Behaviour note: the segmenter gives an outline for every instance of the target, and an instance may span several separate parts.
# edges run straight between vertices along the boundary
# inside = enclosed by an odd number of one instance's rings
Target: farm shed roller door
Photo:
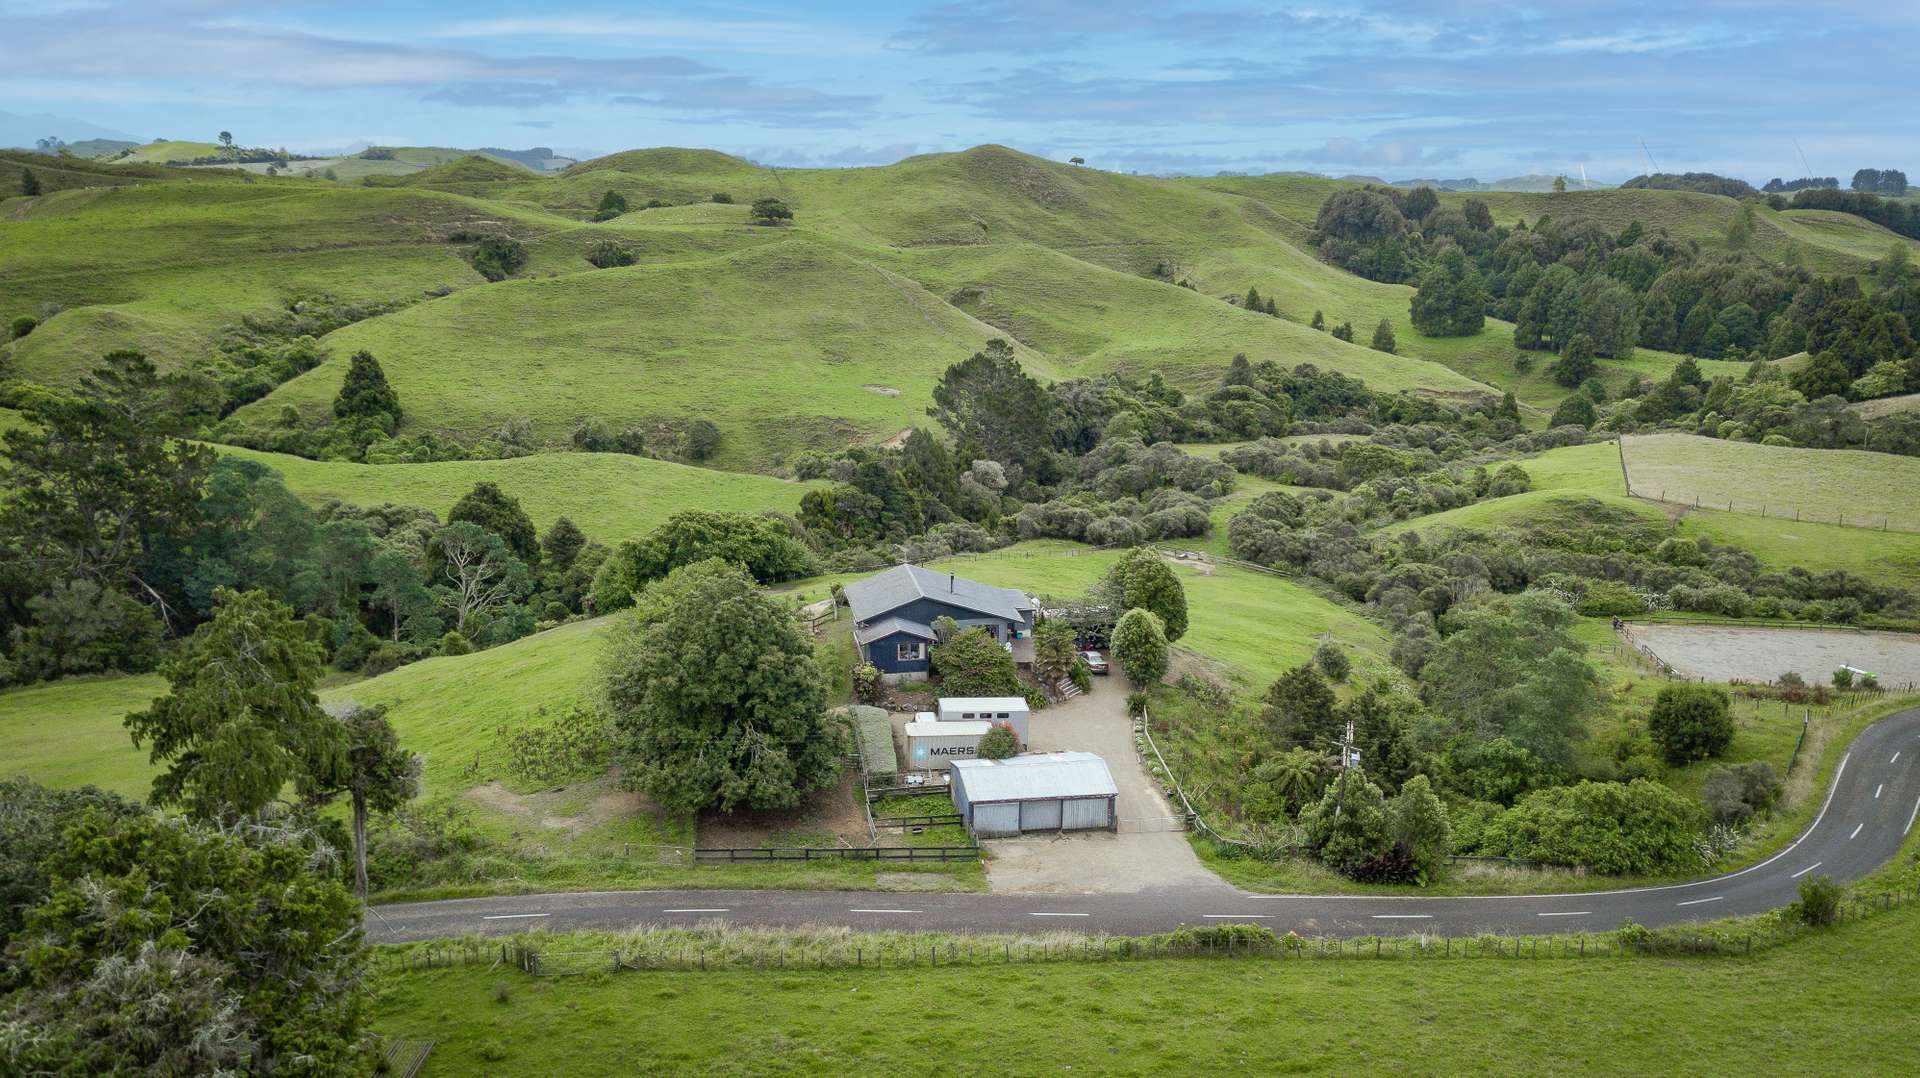
[[[1062,804],[1061,800],[1031,800],[1020,803],[1020,827],[1022,831],[1045,830],[1057,830],[1061,828],[1063,816]]]

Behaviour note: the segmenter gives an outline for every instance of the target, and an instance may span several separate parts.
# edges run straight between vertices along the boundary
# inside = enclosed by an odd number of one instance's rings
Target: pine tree
[[[1372,338],[1371,345],[1372,349],[1388,353],[1395,353],[1397,343],[1390,322],[1383,318],[1377,326]]]
[[[335,399],[333,409],[336,416],[345,419],[372,417],[384,415],[397,423],[403,414],[396,395],[388,382],[377,359],[363,349],[353,355],[341,389]]]
[[[1250,311],[1259,312],[1263,311],[1263,301],[1256,287],[1250,286],[1246,294],[1243,304],[1244,308]]]
[[[1315,309],[1310,324],[1311,328],[1317,330],[1325,330],[1325,320],[1322,310]]]

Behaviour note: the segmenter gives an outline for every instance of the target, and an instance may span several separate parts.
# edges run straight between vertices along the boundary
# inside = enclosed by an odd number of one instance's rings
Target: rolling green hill
[[[818,484],[794,483],[758,475],[724,472],[620,454],[600,453],[550,453],[504,460],[378,465],[315,461],[283,455],[222,446],[222,453],[263,463],[279,473],[290,490],[312,504],[335,499],[364,507],[392,503],[422,506],[442,515],[478,482],[491,480],[519,501],[542,532],[558,517],[567,516],[592,539],[610,544],[646,533],[673,513],[689,509],[753,512],[767,510],[793,513],[803,492]]]
[[[995,332],[902,278],[800,235],[781,243],[702,261],[585,272],[554,279],[507,282],[356,325],[333,335],[336,357],[239,413],[242,419],[272,416],[288,403],[316,415],[330,406],[352,349],[373,350],[408,410],[442,429],[476,432],[495,427],[504,415],[525,415],[543,438],[564,438],[580,417],[597,416],[625,424],[680,424],[705,416],[726,434],[717,461],[732,467],[764,467],[791,450],[889,436],[923,419],[931,385],[945,367],[982,346]],[[1029,353],[1025,358],[1041,376],[1055,373],[1047,359]],[[808,297],[804,303],[768,302],[780,295]]]
[[[1209,385],[1232,354],[1337,369],[1385,389],[1460,398],[1511,388],[1538,421],[1564,394],[1540,365],[1518,374],[1508,326],[1494,321],[1473,338],[1424,338],[1408,324],[1409,287],[1366,281],[1323,264],[1310,248],[1309,224],[1338,181],[1292,176],[1166,180],[1089,170],[989,146],[862,169],[772,170],[714,151],[666,148],[620,152],[543,176],[517,164],[430,147],[394,148],[396,174],[374,187],[163,168],[198,182],[64,191],[8,206],[0,241],[0,316],[66,308],[29,338],[4,347],[20,376],[69,385],[107,348],[142,347],[166,367],[206,351],[223,326],[306,293],[408,306],[336,332],[322,344],[334,358],[242,413],[259,421],[289,403],[318,418],[352,349],[371,349],[390,371],[415,428],[475,434],[525,415],[546,439],[562,438],[580,418],[672,428],[704,415],[724,429],[721,466],[765,470],[795,448],[883,438],[923,419],[932,379],[991,335],[1012,337],[1041,376],[1160,370],[1190,390]],[[1550,212],[1620,223],[1639,218],[1702,242],[1723,242],[1739,204],[1709,195],[1635,190],[1481,195],[1504,221]],[[1871,226],[1816,213],[1758,209],[1752,243],[1783,258],[1858,268],[1884,239]],[[449,238],[506,231],[527,243],[531,258],[513,281],[486,285]],[[1399,356],[1346,344],[1304,326],[1316,309],[1366,339],[1382,318],[1394,325]],[[1679,357],[1642,348],[1628,363],[1602,362],[1602,381],[1665,375]],[[747,203],[767,194],[788,200],[798,216],[790,229],[750,226]],[[583,256],[605,240],[627,247],[638,265],[599,272]],[[602,225],[584,221],[606,190],[620,190],[634,210]],[[1278,302],[1283,318],[1260,317],[1235,305],[1250,285]],[[1739,364],[1701,363],[1707,374],[1739,373]],[[152,165],[92,166],[132,174]]]

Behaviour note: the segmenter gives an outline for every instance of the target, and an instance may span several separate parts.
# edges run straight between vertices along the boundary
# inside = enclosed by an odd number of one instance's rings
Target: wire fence
[[[1829,514],[1815,511],[1802,506],[1756,501],[1744,501],[1719,495],[1652,484],[1636,486],[1629,469],[1624,437],[1617,442],[1623,479],[1628,495],[1666,504],[1699,509],[1754,514],[1769,518],[1881,531],[1897,530],[1906,531],[1920,530],[1920,519],[1902,514],[1902,526],[1897,529],[1891,527],[1892,512],[1876,513],[1857,507],[1851,519],[1844,509],[1835,509]]]

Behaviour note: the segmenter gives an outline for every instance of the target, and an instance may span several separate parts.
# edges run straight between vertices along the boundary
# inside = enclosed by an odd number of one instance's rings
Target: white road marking
[[[729,912],[730,908],[677,908],[675,909],[665,909],[660,912],[667,913],[706,913]]]
[[[544,918],[551,915],[547,913],[527,913],[525,914],[497,915],[486,915],[482,917],[489,920],[502,919]]]
[[[1884,784],[1880,784],[1876,786],[1876,790],[1874,796],[1875,799],[1879,799],[1884,788]]]
[[[1541,917],[1558,917],[1587,916],[1591,915],[1591,911],[1564,911],[1562,912],[1545,912],[1537,913],[1536,916]]]
[[[1682,907],[1714,902],[1723,900],[1725,896],[1713,896],[1715,897],[1686,901],[1676,904]]]
[[[1396,915],[1372,915],[1372,919],[1431,919],[1431,915],[1419,914],[1400,914]]]
[[[1207,914],[1202,917],[1208,919],[1231,919],[1235,920],[1244,919],[1268,919],[1272,915],[1246,914]]]
[[[849,912],[854,913],[879,914],[918,914],[923,911],[908,909],[882,909],[874,908],[872,909],[850,909]]]
[[[1900,751],[1896,751],[1890,760],[1890,764],[1897,763],[1898,758],[1901,754]]]
[[[1820,866],[1824,862],[1817,862],[1791,875],[1789,878],[1796,879],[1807,874]]]
[[[1856,825],[1856,828],[1849,834],[1849,841],[1858,836],[1864,826],[1864,822]]]
[[[1905,829],[1903,829],[1903,835],[1911,831],[1914,825],[1916,817],[1920,817],[1920,800],[1916,800],[1915,808],[1910,817]]]
[[[1028,916],[1045,917],[1086,917],[1091,915],[1088,913],[1078,912],[1030,912]]]

